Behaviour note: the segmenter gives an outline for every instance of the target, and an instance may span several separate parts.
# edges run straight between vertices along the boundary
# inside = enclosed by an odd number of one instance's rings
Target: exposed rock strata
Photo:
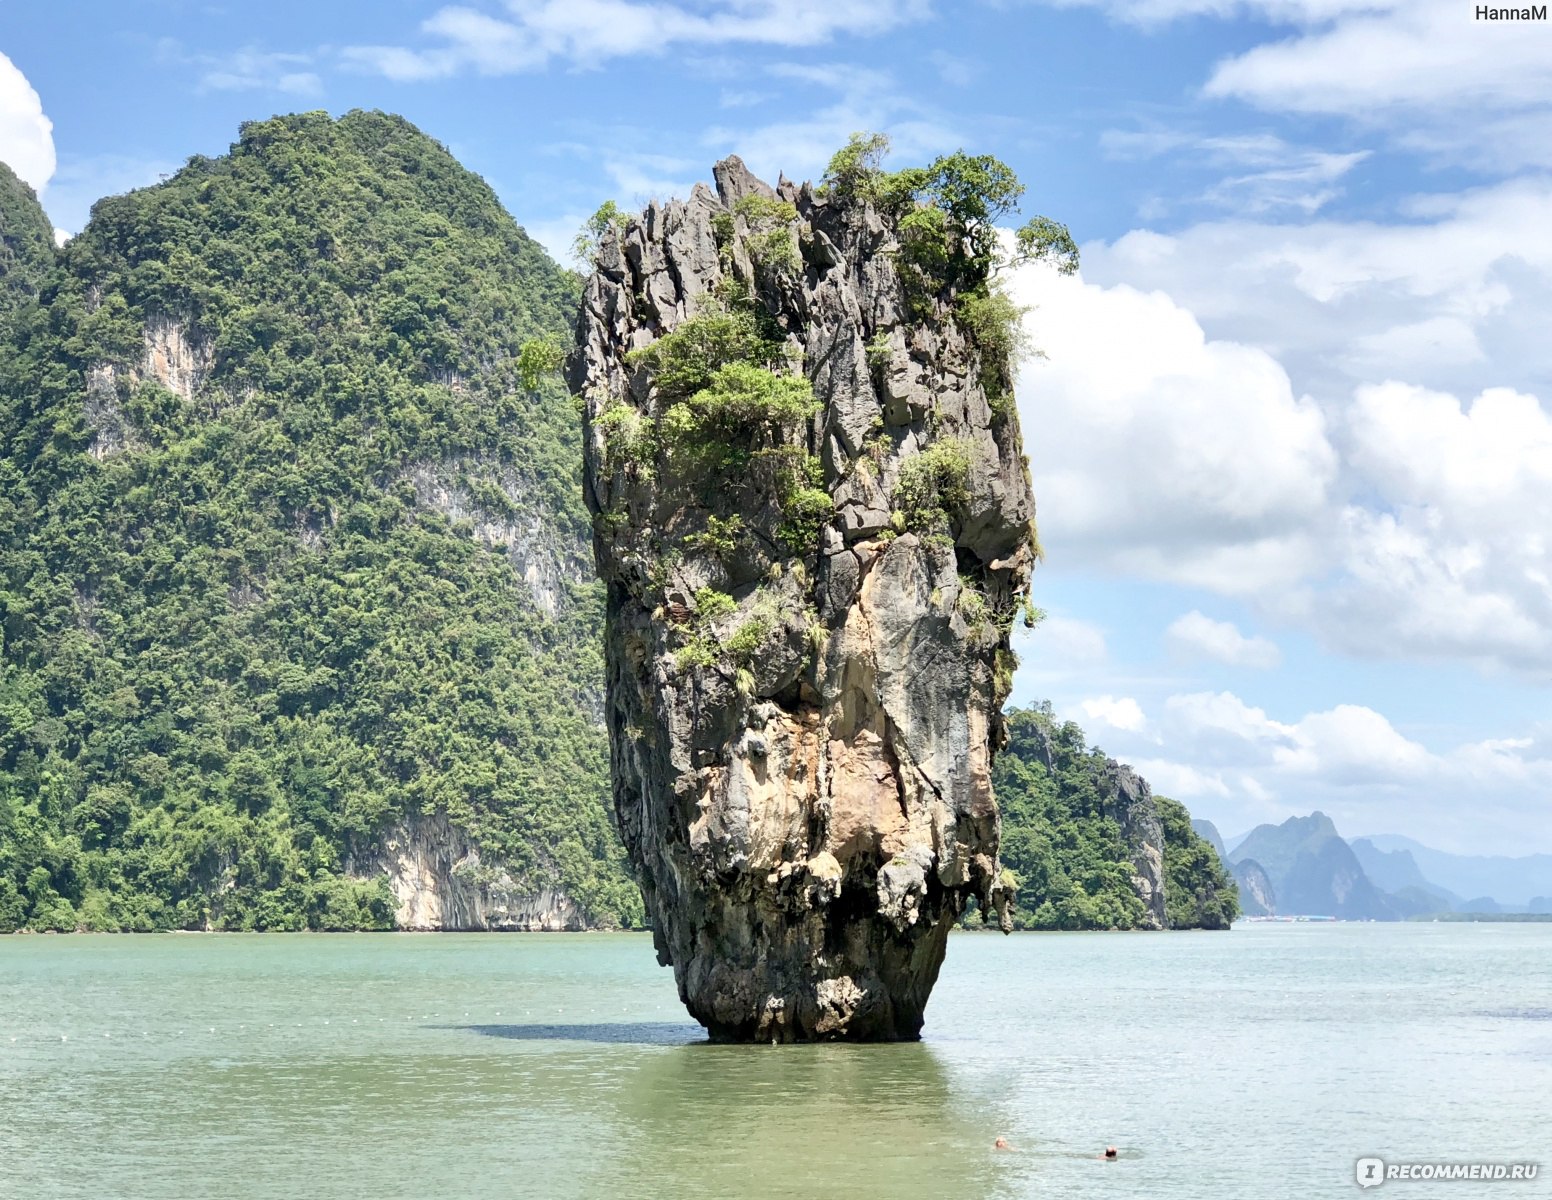
[[[608,708],[618,822],[643,890],[661,962],[673,965],[682,1000],[716,1038],[770,1041],[916,1038],[951,928],[973,896],[987,913],[1004,907],[990,760],[1003,735],[1000,708],[1012,672],[1007,633],[1034,564],[1033,503],[1012,403],[991,404],[979,381],[979,353],[951,318],[951,296],[934,297],[923,320],[910,316],[895,265],[896,231],[869,206],[819,197],[810,186],[765,185],[733,158],[715,166],[716,193],[699,184],[687,201],[653,205],[603,242],[586,292],[570,383],[586,399],[586,485],[599,569],[608,584]],[[634,459],[609,444],[611,429],[654,429],[667,408],[650,371],[625,356],[646,345],[747,288],[785,342],[786,361],[810,380],[821,410],[773,444],[757,443],[747,471],[725,478],[690,478],[661,443]],[[951,440],[965,455],[964,495],[942,529],[914,528],[902,512],[901,471],[934,446]],[[781,499],[761,464],[786,451],[815,456],[835,512],[808,546],[782,533]],[[748,219],[733,206],[750,194],[791,202],[797,269],[762,268]],[[712,591],[732,597],[733,610],[702,614],[697,605]],[[741,532],[714,549],[716,525],[737,517]],[[708,663],[685,653],[695,640],[718,648]]]
[[[452,458],[417,462],[404,469],[399,476],[413,487],[417,507],[439,513],[454,522],[467,522],[472,536],[484,545],[502,550],[529,588],[539,609],[553,620],[566,597],[566,584],[581,584],[592,578],[592,566],[586,559],[583,543],[557,537],[552,524],[535,501],[532,486],[514,466],[486,458]],[[498,498],[499,509],[476,493],[480,486]]]
[[[469,837],[443,814],[428,817],[410,816],[379,834],[372,843],[353,847],[343,866],[345,875],[366,880],[385,874],[396,901],[395,925],[403,931],[576,931],[589,927],[581,911],[566,894],[548,889],[533,892],[521,889],[500,862],[485,862]]]
[[[1132,886],[1148,913],[1141,928],[1162,929],[1167,927],[1164,858],[1164,834],[1149,784],[1129,767],[1110,760],[1101,779],[1104,813],[1117,822],[1132,856]]]

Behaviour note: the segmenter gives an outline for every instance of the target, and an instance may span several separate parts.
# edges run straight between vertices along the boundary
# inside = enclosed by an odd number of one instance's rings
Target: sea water
[[[1026,1197],[1272,1198],[1355,1195],[1354,1161],[1538,1161],[1546,1168],[1533,1183],[1387,1183],[1378,1196],[1552,1195],[1552,925],[1261,925],[1195,934],[955,934],[919,1045],[743,1047],[705,1044],[644,935],[202,935],[0,938],[0,1195],[23,1197]],[[1120,1147],[1117,1162],[1097,1158],[1108,1143]]]

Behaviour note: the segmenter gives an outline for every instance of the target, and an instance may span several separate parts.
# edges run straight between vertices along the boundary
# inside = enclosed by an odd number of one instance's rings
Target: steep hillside
[[[0,351],[0,929],[552,926],[639,922],[641,909],[608,819],[598,636],[603,599],[590,569],[576,412],[558,383],[525,389],[515,359],[525,338],[569,332],[578,285],[511,221],[487,186],[401,118],[356,111],[336,121],[319,112],[247,124],[227,157],[196,158],[163,185],[102,201]],[[35,231],[12,239],[13,214],[27,207],[5,175],[0,202],[11,275],[37,260]]]
[[[0,326],[12,311],[37,297],[56,261],[52,228],[31,187],[24,182],[4,163],[0,163]]]
[[[1056,723],[1049,705],[1007,712],[1008,744],[995,763],[993,779],[1003,817],[1001,859],[1018,880],[1014,924],[1027,929],[1225,928],[1238,915],[1237,890],[1213,847],[1193,830],[1185,807],[1165,797],[1154,797],[1147,784],[1129,769],[1086,745],[1083,731],[1074,722]]]
[[[1230,855],[1237,877],[1252,865],[1260,868],[1271,895],[1257,894],[1258,903],[1282,915],[1319,915],[1360,920],[1392,920],[1446,906],[1420,893],[1397,895],[1384,891],[1369,878],[1351,847],[1339,835],[1331,819],[1325,813],[1315,812],[1306,817],[1293,817],[1279,825],[1262,824],[1251,831]],[[1262,881],[1249,877],[1259,894]]]
[[[1380,888],[1390,892],[1415,896],[1428,902],[1438,911],[1450,911],[1461,903],[1461,898],[1427,879],[1418,866],[1411,852],[1405,849],[1386,851],[1380,849],[1366,838],[1351,839],[1349,845],[1368,877]]]
[[[1238,891],[1241,911],[1247,916],[1275,915],[1277,909],[1276,895],[1272,883],[1260,864],[1253,859],[1246,858],[1234,861],[1231,866],[1231,872]]]

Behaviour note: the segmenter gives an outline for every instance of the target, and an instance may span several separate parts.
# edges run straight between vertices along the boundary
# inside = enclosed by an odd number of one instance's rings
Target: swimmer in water
[[[1013,1151],[1017,1149],[1011,1146],[1005,1137],[997,1137],[994,1143],[994,1149],[1005,1151]]]
[[[1114,1161],[1118,1159],[1118,1149],[1114,1146],[1107,1146],[1101,1158],[1105,1161]]]

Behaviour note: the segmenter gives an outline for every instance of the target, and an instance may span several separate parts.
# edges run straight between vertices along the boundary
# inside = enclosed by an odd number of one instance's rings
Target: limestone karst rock
[[[1015,410],[1005,388],[989,387],[982,352],[957,318],[952,290],[913,294],[898,265],[899,221],[864,199],[757,180],[735,157],[716,164],[715,183],[605,230],[588,284],[568,379],[586,406],[586,497],[595,517],[595,557],[607,587],[607,707],[617,819],[644,894],[661,963],[673,965],[682,1000],[715,1038],[770,1041],[915,1038],[953,926],[972,897],[990,914],[1007,902],[998,861],[999,819],[988,768],[1003,735],[1000,708],[1011,678],[1010,627],[1024,602],[1035,555],[1034,508]]]

